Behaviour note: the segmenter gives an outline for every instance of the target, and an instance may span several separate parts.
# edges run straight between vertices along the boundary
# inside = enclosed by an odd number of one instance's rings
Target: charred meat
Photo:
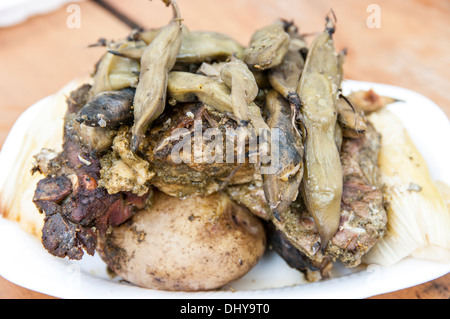
[[[45,214],[45,221],[42,240],[44,247],[53,255],[77,260],[81,259],[85,251],[92,256],[95,251],[97,231],[106,231],[108,226],[117,225],[128,219],[136,210],[145,207],[150,191],[141,197],[126,192],[111,195],[104,188],[97,186],[100,178],[100,151],[83,143],[78,133],[76,120],[77,110],[81,110],[83,106],[81,102],[86,100],[82,95],[87,93],[83,86],[71,96],[77,96],[77,101],[69,101],[74,107],[70,107],[66,115],[63,151],[55,156],[35,156],[40,159],[33,171],[45,174],[45,178],[38,183],[33,200],[38,209]]]

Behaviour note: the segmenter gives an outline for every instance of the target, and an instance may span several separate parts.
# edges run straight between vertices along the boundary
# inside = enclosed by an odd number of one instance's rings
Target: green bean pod
[[[269,81],[272,87],[278,91],[281,95],[288,99],[291,94],[297,92],[298,87],[305,62],[300,50],[307,47],[305,43],[297,39],[293,39],[290,44],[289,49],[280,65],[271,69],[268,74]]]
[[[271,134],[278,134],[278,139],[271,138],[272,143],[271,147],[272,157],[271,165],[273,169],[272,173],[263,175],[263,186],[266,198],[273,214],[278,219],[298,196],[300,186],[303,176],[303,163],[304,149],[303,142],[296,132],[292,125],[291,116],[291,109],[288,101],[284,98],[275,90],[271,90],[266,96],[266,104],[269,114],[268,124],[271,130]],[[276,142],[276,146],[273,142]]]
[[[242,59],[244,48],[238,42],[226,35],[217,32],[195,31],[191,32],[183,28],[182,37],[182,44],[177,56],[177,63],[195,63],[210,62],[224,60],[233,55]],[[152,43],[158,34],[158,30],[151,30],[141,34],[138,38],[144,41],[137,41],[137,45],[133,47],[128,46],[110,50],[110,52],[119,56],[135,59],[140,59],[145,51],[147,45]]]
[[[264,70],[275,67],[281,63],[289,48],[290,38],[288,33],[284,29],[282,23],[275,22],[275,23],[257,30],[252,37],[249,45],[244,52],[244,61],[253,68]]]
[[[200,101],[222,113],[232,116],[234,111],[233,106],[231,89],[225,84],[207,76],[195,74],[187,72],[173,71],[169,73],[167,89],[167,93],[170,98],[182,103],[187,102],[193,102]],[[250,122],[258,134],[259,130],[268,130],[269,128],[262,116],[260,108],[252,101],[248,106],[247,112]]]
[[[307,134],[305,146],[305,169],[303,183],[303,188],[305,203],[308,209],[314,218],[320,234],[323,248],[338,229],[340,218],[340,210],[343,184],[340,157],[335,140],[337,116],[337,100],[341,78],[340,74],[332,36],[335,28],[327,26],[326,30],[315,38],[310,48],[300,82],[298,93],[303,105],[301,109]]]
[[[209,105],[224,114],[233,112],[231,100],[231,90],[226,84],[209,77],[192,73],[179,71],[173,71],[169,73],[167,88],[167,93],[170,98],[182,103],[187,102],[195,102],[199,100],[205,104]]]
[[[259,90],[254,76],[245,63],[238,59],[233,57],[231,61],[223,65],[220,74],[222,80],[231,90],[231,96],[234,115],[241,121],[248,121],[249,118],[248,113],[248,107],[250,103],[254,101],[258,94]]]
[[[234,54],[237,58],[243,58],[244,49],[240,44],[230,37],[224,34],[216,32],[197,31],[189,32],[183,32],[183,42],[177,58],[177,62],[188,63],[193,63],[210,62],[220,60],[224,60]]]
[[[177,4],[171,1],[174,11],[174,17],[170,23],[161,30],[144,52],[141,61],[141,70],[139,83],[136,89],[136,93],[134,101],[134,125],[132,128],[132,149],[136,152],[144,137],[147,130],[153,121],[161,115],[165,109],[168,74],[175,64],[177,56],[181,46],[182,38],[182,24]]]
[[[92,98],[98,94],[103,92],[116,91],[129,87],[135,87],[138,85],[140,68],[139,62],[135,60],[114,55],[108,52],[104,55],[99,64],[93,78],[94,78],[93,85],[89,93],[90,98]]]
[[[349,104],[350,102],[346,99],[341,97],[338,101],[337,107],[338,115],[338,122],[342,128],[343,132],[343,136],[350,138],[356,138],[360,137],[364,135],[367,129],[367,123],[365,115],[361,110],[355,109],[355,107]]]

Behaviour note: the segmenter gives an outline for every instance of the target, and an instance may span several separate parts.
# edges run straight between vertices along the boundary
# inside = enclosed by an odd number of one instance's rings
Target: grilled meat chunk
[[[279,219],[273,219],[272,221],[277,229],[284,235],[291,244],[309,259],[309,265],[311,265],[313,270],[320,269],[322,265],[327,264],[329,260],[321,248],[321,241],[319,233],[313,217],[306,208],[302,197],[300,197],[293,203],[292,203],[289,209],[279,214]]]
[[[151,164],[151,169],[156,175],[151,179],[151,183],[160,190],[168,195],[180,197],[191,195],[209,195],[228,185],[242,184],[251,182],[254,176],[255,168],[254,164],[250,163],[247,155],[248,149],[243,150],[243,159],[239,164],[237,160],[237,137],[226,133],[227,129],[233,130],[237,129],[237,124],[225,115],[215,111],[200,103],[188,103],[177,106],[177,108],[165,113],[155,124],[144,141],[146,150],[145,159]],[[233,160],[228,162],[227,157],[230,151],[229,146],[231,144],[231,155],[234,156]],[[228,145],[227,137],[236,139]]]
[[[33,200],[38,209],[46,215],[42,240],[45,248],[55,256],[78,260],[82,258],[84,249],[88,254],[94,254],[96,241],[96,231],[105,231],[110,226],[116,226],[127,220],[134,212],[145,207],[150,192],[140,198],[130,193],[110,194],[103,188],[98,186],[97,180],[100,174],[98,160],[94,162],[93,157],[89,159],[90,166],[79,159],[82,153],[74,142],[65,142],[64,150],[57,158],[52,160],[51,168],[60,167],[38,183]]]
[[[337,232],[332,239],[327,248],[327,254],[334,259],[339,259],[348,267],[355,267],[359,265],[362,257],[384,234],[386,230],[387,216],[383,206],[383,196],[377,177],[378,171],[377,162],[381,137],[369,122],[365,136],[355,139],[344,139],[342,147],[341,160],[343,169],[344,185],[342,200],[340,225]]]
[[[100,161],[101,151],[83,143],[74,117],[78,111],[69,109],[65,121],[63,148],[61,153],[50,156],[37,156],[37,167],[32,171],[44,173],[45,177],[38,183],[33,200],[36,206],[45,216],[42,238],[43,245],[53,255],[77,260],[81,259],[85,251],[92,256],[95,251],[97,231],[106,231],[109,226],[116,226],[127,220],[134,212],[145,207],[151,194],[151,190],[139,197],[129,192],[123,192],[111,195],[102,187],[97,186],[100,175]],[[78,103],[84,99],[79,90],[71,96],[77,95]]]
[[[90,229],[80,227],[64,218],[61,214],[55,214],[46,219],[42,232],[42,241],[44,246],[48,252],[55,256],[62,258],[68,257],[69,259],[80,260],[84,254],[84,249],[88,254],[93,255],[95,251],[96,241],[94,232]]]
[[[266,199],[264,191],[261,185],[257,186],[261,182],[256,181],[255,183],[243,184],[235,185],[231,185],[225,188],[225,190],[229,197],[235,201],[239,204],[244,206],[248,208],[250,212],[262,219],[267,221],[271,219],[272,214],[269,206]]]
[[[281,231],[277,230],[273,223],[269,223],[267,228],[268,230],[268,238],[270,247],[284,259],[284,260],[290,267],[298,270],[304,274],[307,281],[312,282],[329,277],[332,266],[331,260],[328,258],[324,258],[321,264],[314,263],[303,253],[294,246],[290,241]]]

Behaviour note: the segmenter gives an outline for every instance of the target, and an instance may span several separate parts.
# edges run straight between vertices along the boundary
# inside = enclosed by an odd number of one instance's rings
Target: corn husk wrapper
[[[3,169],[0,175],[0,217],[13,221],[18,222],[25,231],[40,238],[45,216],[40,213],[32,201],[37,182],[44,177],[40,173],[30,174],[35,161],[34,155],[39,154],[44,147],[59,153],[62,149],[64,117],[67,110],[66,99],[72,91],[91,80],[88,78],[81,78],[71,82],[59,92],[42,100],[28,109],[16,122],[2,148],[0,155],[0,165]]]
[[[388,219],[387,231],[385,235],[371,250],[364,258],[364,262],[371,264],[392,265],[409,256],[443,262],[450,262],[450,212],[442,193],[431,178],[426,162],[415,146],[399,119],[389,111],[390,110],[385,109],[369,115],[369,121],[373,123],[377,131],[382,134],[382,144],[379,156],[380,180],[384,188],[384,198]]]

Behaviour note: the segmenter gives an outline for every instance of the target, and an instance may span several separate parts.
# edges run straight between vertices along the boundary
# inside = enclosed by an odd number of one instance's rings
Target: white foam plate
[[[439,263],[411,258],[407,258],[392,267],[383,267],[376,265],[369,265],[352,270],[336,266],[330,279],[314,283],[307,283],[300,272],[290,268],[279,256],[272,252],[268,252],[256,267],[243,277],[230,285],[234,290],[192,293],[160,291],[140,288],[109,276],[104,263],[98,256],[86,256],[79,262],[56,258],[46,252],[39,240],[25,232],[15,223],[0,218],[0,276],[16,284],[35,291],[62,298],[173,298],[244,298],[364,298],[403,289],[429,281],[442,276],[450,272],[450,264]],[[450,148],[441,142],[450,140],[450,127],[449,120],[439,107],[427,98],[413,91],[389,85],[347,80],[343,84],[344,94],[352,91],[374,89],[378,94],[390,96],[403,101],[390,105],[389,109],[399,117],[410,134],[417,147],[429,165],[432,177],[450,184]],[[6,152],[10,152],[21,145],[14,145],[15,132],[33,121],[33,113],[38,111],[45,103],[45,99],[34,105],[20,117],[20,127],[14,126],[0,154],[0,165]],[[8,171],[8,167],[1,166],[0,177]]]

